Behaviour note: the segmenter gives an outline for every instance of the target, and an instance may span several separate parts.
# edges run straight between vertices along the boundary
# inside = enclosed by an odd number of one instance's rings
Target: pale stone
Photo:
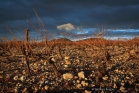
[[[78,83],[80,83],[80,80],[75,81]]]
[[[87,90],[86,89],[84,93],[91,93],[91,91]]]
[[[67,60],[71,57],[67,56],[63,59]]]
[[[91,87],[94,87],[95,85],[95,83],[93,83],[92,82]]]
[[[67,60],[65,62],[66,66],[67,65],[71,64],[71,62]]]
[[[113,88],[117,88],[117,86],[114,82]]]
[[[136,56],[136,53],[134,49],[131,49],[133,50],[129,50],[131,51],[129,52],[131,56]]]
[[[0,71],[0,74],[3,74],[3,71]]]
[[[133,77],[134,77],[133,73],[131,72],[129,72],[130,76]]]
[[[70,63],[69,58],[71,57],[67,56],[65,58],[64,56],[65,64],[69,65],[67,64],[71,64],[71,61]]]
[[[123,87],[125,83],[123,82],[121,82],[121,84]]]
[[[73,74],[71,73],[65,73],[67,74],[63,74],[63,78],[67,80],[70,79],[74,78],[73,77]]]
[[[79,58],[78,60],[77,58],[76,62],[80,62]]]
[[[66,68],[69,66],[67,64],[63,66]]]
[[[113,71],[117,72],[115,73],[118,73],[120,71],[117,69]]]
[[[18,89],[15,88],[14,91],[14,93],[18,93]]]
[[[77,86],[76,87],[80,89],[82,86],[81,84],[77,84]]]
[[[74,79],[77,80],[78,78],[78,76],[74,76]]]
[[[24,88],[22,91],[22,93],[25,93],[27,90],[27,88]]]
[[[105,93],[102,89],[101,93]]]
[[[46,60],[44,63],[45,67],[47,64]]]
[[[83,81],[81,82],[82,86],[88,86],[88,82]]]
[[[106,74],[105,76],[101,78],[104,80],[107,80],[108,78],[108,76]]]
[[[21,76],[20,79],[22,82],[27,78],[25,76]]]
[[[126,76],[126,79],[130,79],[130,77]]]
[[[18,76],[14,76],[14,78],[13,78],[15,81],[19,79],[19,77]]]
[[[0,79],[2,79],[4,77],[0,75]]]
[[[84,73],[83,71],[82,71],[78,73],[78,77],[81,78],[85,79],[83,78],[85,78]]]
[[[24,70],[22,70],[22,74],[24,74],[25,76],[26,72],[25,70]]]
[[[46,90],[48,90],[49,86],[47,85],[45,85],[44,88]]]
[[[127,92],[124,87],[125,86],[121,86],[120,89],[121,92]]]

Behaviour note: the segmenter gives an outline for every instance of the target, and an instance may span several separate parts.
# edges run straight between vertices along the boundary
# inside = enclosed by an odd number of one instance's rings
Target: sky
[[[0,38],[7,38],[12,39],[13,34],[17,39],[24,39],[24,37],[25,31],[28,27],[30,31],[29,30],[30,39],[35,40],[33,39],[38,40],[42,39],[43,36],[44,38],[44,34],[45,32],[48,40],[49,40],[57,38],[67,38],[73,40],[77,40],[87,38],[100,37],[102,36],[109,39],[124,38],[132,38],[138,36],[139,36],[139,0],[0,0]]]

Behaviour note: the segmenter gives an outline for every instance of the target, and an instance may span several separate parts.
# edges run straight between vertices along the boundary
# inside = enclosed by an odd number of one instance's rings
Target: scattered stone
[[[63,77],[65,80],[72,79],[74,75],[71,73],[65,73],[67,74],[63,74]]]
[[[91,91],[87,90],[86,89],[84,93],[93,93]]]
[[[67,56],[63,59],[65,60],[65,64],[68,65],[72,63],[70,62],[69,59],[71,57]]]
[[[0,79],[2,79],[4,77],[0,75]]]
[[[113,87],[114,89],[117,88],[117,85],[114,83]]]
[[[76,88],[77,87],[79,89],[83,86],[81,84],[77,84]]]
[[[70,65],[72,63],[70,61],[66,60],[65,63],[66,65]]]
[[[67,60],[71,57],[67,56],[63,59]]]
[[[124,87],[125,86],[121,86],[120,89],[121,92],[127,93],[127,92]]]
[[[74,79],[77,80],[78,78],[78,76],[74,76]]]
[[[66,68],[68,68],[68,65],[66,64],[63,66]]]
[[[75,81],[79,84],[80,82],[80,80]]]
[[[83,71],[82,71],[78,73],[78,77],[81,78],[85,79],[83,78],[85,78],[84,73]]]
[[[14,79],[16,81],[20,78],[18,76],[14,76],[13,80]]]
[[[101,78],[104,80],[108,80],[108,76],[106,75],[103,77]]]
[[[125,78],[129,80],[131,78],[127,76]]]
[[[123,82],[122,80],[121,85],[124,86],[125,84],[124,80]]]
[[[25,70],[22,70],[22,74],[25,75],[27,74]]]
[[[88,86],[88,82],[82,81],[81,82],[82,86]]]
[[[0,71],[0,74],[3,74],[3,71]]]
[[[21,76],[20,79],[23,83],[24,82],[26,78],[26,76]]]
[[[136,51],[133,49],[131,50],[130,50],[129,54],[130,52],[130,56],[135,57],[137,57]]]
[[[44,87],[45,90],[48,90],[49,88],[48,84],[47,86],[46,84]]]
[[[25,87],[22,91],[22,93],[26,93],[27,92],[27,88]]]
[[[135,79],[139,78],[138,72],[139,68],[138,60],[134,59],[135,54],[137,57],[139,52],[138,52],[133,49],[131,51],[131,47],[126,46],[126,47],[120,45],[120,46],[113,47],[115,46],[108,46],[112,48],[109,49],[107,48],[110,55],[110,61],[111,63],[105,66],[105,67],[101,64],[106,61],[99,56],[102,55],[104,48],[98,47],[96,47],[100,49],[93,49],[93,48],[86,51],[88,55],[88,57],[84,56],[84,53],[82,49],[78,49],[70,45],[66,51],[65,48],[61,46],[61,51],[60,49],[61,55],[65,58],[59,60],[57,55],[51,60],[53,60],[57,69],[57,71],[61,72],[62,75],[58,76],[60,77],[55,77],[55,75],[51,66],[48,62],[49,55],[45,54],[43,54],[43,50],[39,56],[44,58],[34,57],[32,60],[30,57],[30,64],[31,76],[27,77],[27,73],[25,68],[26,64],[22,63],[25,61],[23,59],[16,57],[18,58],[11,57],[12,61],[1,61],[1,64],[3,68],[0,72],[0,84],[0,88],[5,87],[4,90],[8,89],[8,87],[12,87],[15,93],[16,92],[27,92],[31,90],[31,91],[36,92],[45,92],[48,90],[66,90],[66,89],[70,90],[83,89],[83,92],[88,93],[90,93],[89,88],[92,87],[111,87],[115,89],[116,93],[119,93],[119,91],[124,92],[128,92],[125,90],[131,91],[134,89],[136,93],[138,93],[139,81]],[[52,50],[52,54],[51,52],[50,55],[56,55],[55,51]],[[106,92],[104,91],[100,91],[100,93]],[[0,55],[0,60],[3,59]],[[127,86],[127,81],[129,87],[125,87]],[[37,52],[36,52],[33,56],[37,54]],[[13,60],[16,59],[20,61]],[[107,73],[102,73],[105,71]],[[95,55],[96,56],[91,56],[91,55]],[[37,49],[41,50],[40,48]],[[7,59],[7,57],[4,58]]]

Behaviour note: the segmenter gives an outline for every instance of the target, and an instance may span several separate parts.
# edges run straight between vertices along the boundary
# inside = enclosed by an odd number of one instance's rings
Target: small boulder
[[[101,78],[104,80],[107,80],[108,78],[108,76],[106,74],[105,76]]]
[[[85,76],[83,71],[82,71],[78,73],[78,77],[81,78],[83,78],[84,80]]]
[[[2,79],[4,77],[0,75],[0,79]]]
[[[88,86],[88,82],[83,81],[81,82],[82,86]]]
[[[130,52],[130,56],[135,57],[136,57],[136,52],[133,48],[132,50],[130,50],[129,54]]]
[[[63,77],[65,80],[72,79],[74,75],[71,73],[65,73],[64,75],[63,73]]]
[[[25,82],[26,76],[21,76],[20,79],[23,83],[24,80]]]
[[[121,86],[120,89],[121,92],[125,92],[126,93],[127,92],[124,87],[125,86]]]
[[[45,90],[48,90],[49,88],[48,84],[47,86],[46,84],[44,87]]]
[[[70,58],[69,56],[65,56],[64,59],[67,60]]]
[[[76,86],[79,90],[82,86],[81,84],[77,84]]]
[[[27,92],[27,88],[25,87],[22,91],[22,93],[26,93]]]
[[[86,89],[84,93],[93,93],[91,91],[87,90]]]
[[[18,76],[14,76],[13,78],[16,82],[19,78]]]

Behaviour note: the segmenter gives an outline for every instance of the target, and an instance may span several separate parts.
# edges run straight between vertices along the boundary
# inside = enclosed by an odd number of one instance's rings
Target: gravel
[[[0,67],[2,68],[0,72],[0,88],[1,92],[22,92],[26,93],[35,92],[43,92],[41,93],[50,92],[57,92],[66,91],[75,92],[81,91],[85,93],[90,93],[93,91],[99,91],[102,93],[107,91],[108,92],[114,92],[119,93],[121,92],[126,93],[127,91],[131,92],[135,92],[137,93],[139,91],[138,86],[139,88],[139,73],[138,75],[139,69],[139,63],[138,59],[139,53],[139,48],[138,46],[134,47],[122,46],[108,46],[106,47],[107,51],[110,55],[109,64],[104,64],[105,62],[104,58],[105,56],[103,52],[104,52],[104,48],[99,47],[97,46],[87,47],[84,49],[80,46],[81,47],[76,47],[72,45],[73,46],[60,47],[60,52],[62,56],[62,60],[57,56],[56,47],[55,50],[50,54],[54,56],[53,60],[55,61],[54,63],[59,73],[61,73],[60,77],[55,77],[55,73],[54,73],[52,68],[48,61],[49,59],[49,55],[45,54],[42,50],[41,54],[42,58],[36,54],[40,53],[41,48],[34,48],[35,53],[34,55],[30,57],[29,63],[31,71],[31,76],[28,76],[26,70],[26,66],[24,57],[17,51],[16,51],[12,48],[11,52],[14,51],[13,55],[5,56],[6,54],[5,55],[0,57],[0,61],[1,61]],[[86,51],[87,55],[85,53]],[[21,56],[16,56],[19,55]]]

